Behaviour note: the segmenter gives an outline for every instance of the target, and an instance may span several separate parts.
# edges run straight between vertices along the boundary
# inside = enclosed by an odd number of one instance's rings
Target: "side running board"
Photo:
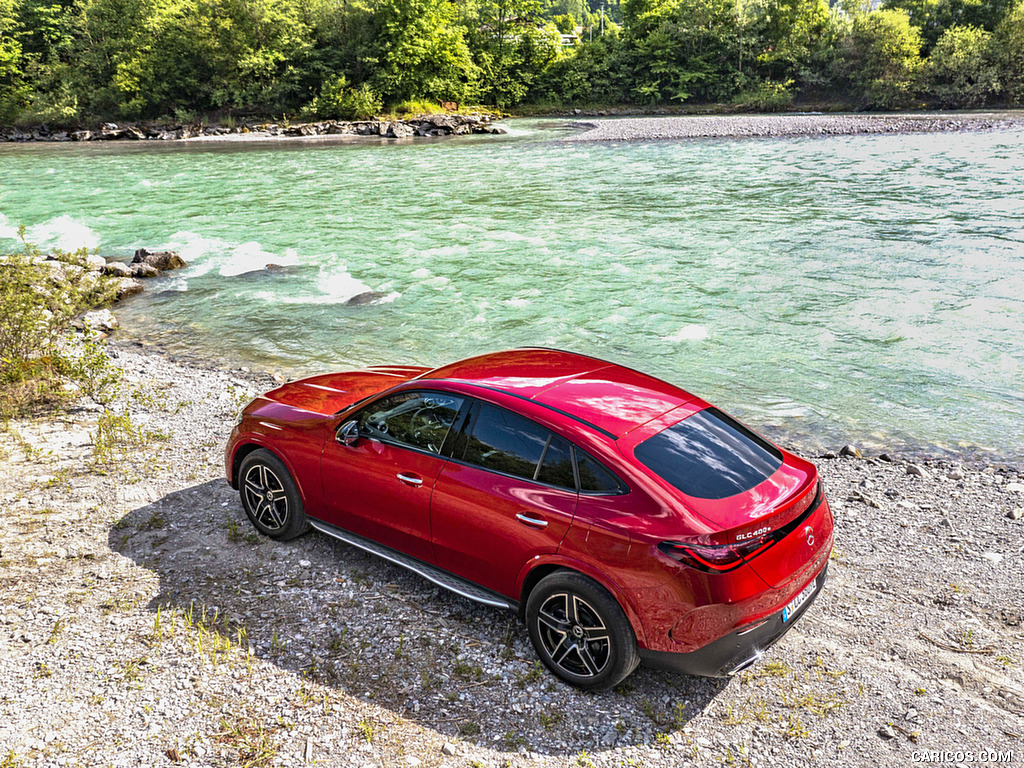
[[[468,599],[493,607],[505,608],[515,612],[518,608],[517,603],[501,595],[448,572],[373,541],[323,521],[310,519],[309,523],[316,530],[350,545],[371,553],[416,573],[429,581]]]

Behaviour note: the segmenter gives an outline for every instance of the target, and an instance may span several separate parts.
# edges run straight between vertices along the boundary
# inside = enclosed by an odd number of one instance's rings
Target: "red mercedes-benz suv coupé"
[[[530,348],[488,354],[434,369],[397,366],[321,375],[292,382],[257,398],[244,408],[226,446],[226,472],[255,528],[270,537],[289,540],[311,528],[397,563],[467,598],[516,611],[525,622],[538,655],[554,674],[577,687],[603,691],[627,677],[638,664],[720,678],[748,667],[802,615],[823,587],[833,536],[832,516],[814,465],[772,444],[712,405],[676,386],[619,365],[568,352]]]

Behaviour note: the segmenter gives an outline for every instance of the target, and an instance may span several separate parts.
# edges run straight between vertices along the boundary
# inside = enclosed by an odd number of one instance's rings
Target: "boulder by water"
[[[143,248],[137,250],[131,264],[146,264],[160,271],[164,271],[186,267],[186,263],[176,251],[169,251],[153,252]]]
[[[384,298],[386,294],[374,291],[366,291],[352,297],[345,302],[345,306],[362,306],[367,305]]]

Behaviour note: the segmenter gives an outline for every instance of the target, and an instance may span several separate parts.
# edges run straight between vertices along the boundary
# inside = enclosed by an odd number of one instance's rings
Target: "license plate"
[[[811,582],[783,609],[782,616],[783,622],[787,622],[794,614],[814,593],[817,587],[817,578]]]

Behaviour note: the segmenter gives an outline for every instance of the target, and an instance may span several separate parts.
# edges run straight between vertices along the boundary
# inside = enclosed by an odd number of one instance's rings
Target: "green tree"
[[[998,26],[993,37],[993,52],[998,66],[1004,93],[1011,104],[1024,105],[1024,0],[1018,0]]]
[[[992,32],[1005,15],[1010,5],[1010,0],[886,0],[884,4],[886,8],[904,10],[908,13],[911,23],[920,28],[925,52],[930,51],[946,30],[954,26],[973,26]]]
[[[673,8],[645,9],[627,31],[627,41],[630,45],[630,63],[634,84],[632,90],[635,99],[653,103],[688,100],[717,101],[731,98],[742,85],[740,33],[736,0],[684,0]],[[623,9],[627,17],[641,8],[632,4]],[[637,30],[649,30],[647,34],[638,37]],[[652,26],[656,17],[661,19],[657,26]]]
[[[372,68],[371,82],[388,103],[419,99],[464,102],[475,98],[479,73],[465,39],[465,30],[457,21],[455,8],[445,0],[380,0],[374,15],[375,39],[371,46],[372,54],[366,61]]]
[[[844,43],[841,59],[837,63],[838,73],[851,90],[853,96],[860,99],[866,106],[887,109],[902,107],[910,103],[918,87],[923,64],[921,56],[921,38],[919,30],[910,24],[907,11],[885,9],[855,16],[851,33]]]
[[[847,30],[842,16],[831,8],[826,0],[757,0],[745,12],[751,18],[745,23],[756,52],[756,65],[760,75],[774,81],[796,80],[813,85],[824,85],[827,81],[826,75],[836,55],[839,44]]]
[[[542,75],[536,88],[535,97],[552,102],[584,104],[599,102],[619,102],[628,100],[628,93],[622,86],[621,63],[623,46],[618,35],[607,34],[591,42],[585,41],[551,64]]]
[[[122,113],[126,95],[113,83],[119,66],[137,55],[146,38],[149,18],[152,12],[152,0],[84,0],[76,21],[76,43],[72,58],[72,86],[85,113],[107,117]]]
[[[947,29],[938,40],[932,51],[927,63],[929,90],[945,107],[975,107],[983,104],[999,90],[999,72],[993,56],[990,33],[977,27],[963,26],[954,26]]]
[[[552,22],[561,34],[573,34],[575,31],[576,23],[572,14],[561,14],[552,17]]]
[[[16,37],[18,9],[14,0],[0,0],[0,123],[9,122],[17,115],[23,105],[25,93],[22,82],[21,59],[22,52],[21,45]]]
[[[540,16],[540,4],[535,0],[483,0],[480,9],[479,25],[473,37],[476,59],[482,71],[483,93],[490,102],[501,107],[510,106],[521,102],[546,68],[558,58],[561,48],[558,30],[551,22],[545,23]]]

